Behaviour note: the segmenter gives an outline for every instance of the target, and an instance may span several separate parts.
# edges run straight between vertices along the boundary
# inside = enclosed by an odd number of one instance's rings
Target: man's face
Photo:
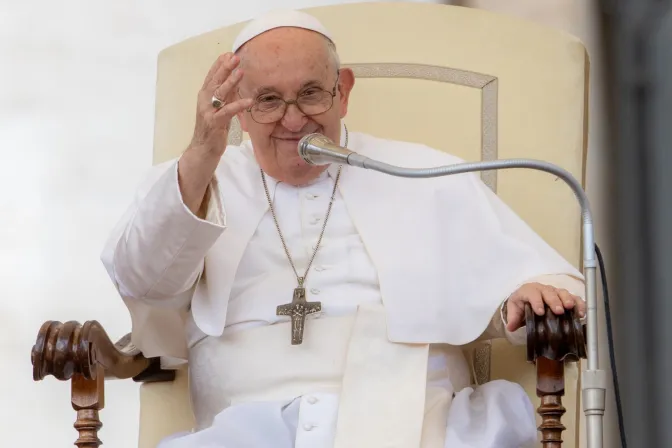
[[[279,28],[267,32],[248,42],[240,52],[243,75],[239,87],[240,97],[255,99],[260,106],[253,115],[246,111],[239,115],[241,126],[250,136],[257,160],[266,173],[279,180],[296,185],[308,182],[316,177],[325,168],[309,165],[300,158],[297,150],[299,140],[305,135],[318,132],[337,142],[340,137],[340,119],[346,115],[349,94],[355,79],[350,70],[338,70],[328,48],[325,38],[315,32],[294,28]],[[320,96],[334,103],[329,109],[316,115],[307,116],[294,104],[287,104],[284,115],[276,117],[276,121],[265,123],[259,112],[265,103],[281,104],[282,99],[289,101],[303,98],[309,104],[310,98]],[[301,106],[307,112],[309,108]]]

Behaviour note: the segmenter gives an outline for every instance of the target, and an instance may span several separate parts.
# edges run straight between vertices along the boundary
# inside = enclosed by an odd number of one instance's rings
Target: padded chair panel
[[[308,8],[334,34],[343,65],[355,70],[356,81],[346,122],[349,128],[383,137],[424,143],[468,160],[487,160],[518,157],[542,159],[562,166],[582,181],[586,154],[586,118],[588,63],[584,46],[576,38],[553,29],[483,10],[424,3],[387,3],[371,2]],[[154,163],[178,156],[188,144],[193,131],[196,94],[206,73],[219,54],[227,51],[243,24],[236,24],[192,38],[161,51],[158,62]],[[568,186],[545,173],[511,170],[483,174],[482,179],[550,244],[575,265],[580,268],[580,210]],[[175,394],[181,406],[185,407],[186,381],[172,385],[150,384],[142,386],[141,447],[146,448],[162,436],[190,427],[189,410],[165,405],[165,394]],[[475,368],[482,380],[501,378],[520,383],[537,404],[535,368],[525,362],[525,347],[510,347],[506,341],[494,341],[492,346],[479,346]],[[580,409],[578,394],[579,372],[575,365],[567,368],[564,439],[573,447]],[[229,139],[235,143],[246,137],[238,127],[233,129]]]

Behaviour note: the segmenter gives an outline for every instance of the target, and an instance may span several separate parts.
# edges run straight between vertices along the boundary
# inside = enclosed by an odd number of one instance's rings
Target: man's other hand
[[[524,325],[525,313],[525,304],[529,303],[535,313],[540,316],[544,314],[544,303],[557,315],[562,315],[566,309],[572,309],[576,308],[578,314],[581,318],[585,316],[586,304],[581,298],[570,293],[564,289],[559,289],[552,286],[536,283],[529,283],[523,285],[509,297],[506,306],[507,331],[515,331]]]

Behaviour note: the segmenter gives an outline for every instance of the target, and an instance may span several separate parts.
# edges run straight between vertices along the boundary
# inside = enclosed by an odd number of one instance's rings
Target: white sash
[[[290,400],[296,397],[321,392],[332,392],[339,395],[339,407],[334,448],[405,448],[442,446],[447,411],[452,399],[451,393],[442,388],[434,388],[428,395],[427,374],[429,348],[428,344],[399,344],[388,341],[384,309],[381,305],[362,305],[354,316],[307,319],[303,344],[294,347],[290,343],[290,323],[285,323],[233,332],[218,338],[207,338],[192,348],[190,356],[190,387],[198,428],[210,426],[213,418],[227,406],[250,401]],[[439,431],[431,430],[440,439],[434,443],[427,440],[427,427],[423,435],[423,424],[428,418]]]
[[[398,448],[419,447],[421,443],[425,406],[428,353],[429,344],[400,344],[390,342],[387,337],[386,317],[382,306],[361,305],[359,309],[350,339],[340,399],[335,448]]]

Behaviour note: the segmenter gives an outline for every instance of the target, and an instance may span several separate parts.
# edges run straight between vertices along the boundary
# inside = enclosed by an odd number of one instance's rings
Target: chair
[[[308,9],[333,32],[343,64],[355,70],[356,81],[346,122],[350,129],[396,139],[421,142],[471,161],[521,157],[541,159],[560,165],[583,182],[586,156],[588,61],[584,46],[574,37],[524,21],[480,10],[434,4],[378,2],[321,7]],[[147,359],[133,349],[128,336],[114,345],[96,320],[83,323],[45,322],[32,352],[35,381],[50,375],[72,382],[72,403],[76,411],[81,446],[98,447],[99,411],[103,406],[104,378],[131,378],[141,383],[140,448],[150,448],[169,433],[190,429],[193,424],[187,386],[187,370],[162,370],[159,359]],[[502,339],[467,345],[476,383],[501,378],[520,383],[538,406],[540,445],[559,448],[563,437],[569,446],[579,446],[581,412],[578,361],[586,355],[583,329],[571,311],[558,318],[549,312],[541,318],[527,310],[528,347],[514,347]],[[159,53],[158,64],[154,163],[178,156],[189,143],[193,129],[196,93],[207,70],[218,55],[228,50],[242,23],[191,38]],[[519,170],[483,173],[482,179],[547,241],[576,266],[580,267],[580,210],[568,186],[545,173]],[[246,137],[235,123],[229,139],[235,143]]]

